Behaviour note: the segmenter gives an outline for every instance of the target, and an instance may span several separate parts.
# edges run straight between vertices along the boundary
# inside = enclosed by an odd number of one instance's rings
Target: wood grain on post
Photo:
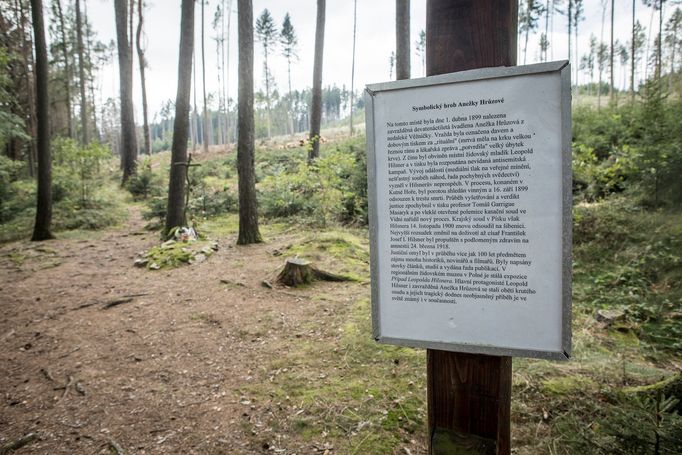
[[[511,364],[511,357],[505,357],[427,350],[427,388],[429,439],[429,453],[436,455],[459,453],[508,455],[510,451]],[[516,65],[518,0],[427,0],[426,58],[427,76],[487,67]]]

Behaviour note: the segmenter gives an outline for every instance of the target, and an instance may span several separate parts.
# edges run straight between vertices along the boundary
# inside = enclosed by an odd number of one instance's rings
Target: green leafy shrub
[[[96,142],[92,142],[86,146],[79,146],[73,139],[63,138],[58,138],[52,142],[53,156],[55,167],[60,168],[63,175],[66,172],[70,179],[76,177],[81,205],[85,207],[91,202],[96,188],[99,184],[100,170],[103,161],[111,157],[109,149],[103,145]]]
[[[643,397],[611,392],[607,396],[608,401],[593,403],[582,400],[573,404],[573,409],[560,417],[556,426],[560,436],[561,445],[567,449],[567,453],[594,454],[606,455],[615,454],[632,455],[649,454],[675,454],[682,453],[682,440],[679,436],[682,432],[682,417],[674,411],[678,400],[660,395],[656,397]]]
[[[19,181],[21,171],[22,163],[8,158],[0,154],[0,223],[11,220],[18,213],[29,207],[35,200],[30,197],[32,189],[32,185],[26,185],[24,181]]]
[[[219,190],[213,190],[202,183],[198,188],[193,189],[188,208],[189,213],[196,217],[200,216],[205,218],[235,211],[238,209],[238,202],[236,197],[228,187],[224,187]]]
[[[350,180],[354,162],[354,157],[347,152],[336,150],[327,153],[309,165],[304,162],[300,162],[294,173],[286,173],[282,167],[278,169],[271,175],[266,176],[261,183],[259,202],[264,215],[270,217],[284,217],[298,215],[305,217],[311,223],[322,226],[332,221],[341,221],[344,210],[344,202],[351,191]]]
[[[129,178],[126,184],[126,189],[132,194],[134,199],[139,200],[143,200],[152,197],[159,197],[163,195],[165,191],[165,186],[162,177],[152,170],[151,161],[146,158],[138,167],[137,172]]]

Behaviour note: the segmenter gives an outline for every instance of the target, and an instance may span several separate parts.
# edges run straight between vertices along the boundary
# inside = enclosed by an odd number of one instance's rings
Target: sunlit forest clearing
[[[45,2],[50,30],[48,105],[43,105],[51,126],[40,147],[40,108],[32,84],[37,83],[31,13],[41,1],[0,1],[3,37],[0,61],[0,275],[0,454],[38,453],[427,454],[426,360],[424,350],[376,344],[371,328],[365,111],[361,90],[333,84],[271,94],[269,68],[254,89],[253,65],[239,77],[252,83],[239,94],[252,108],[244,114],[222,85],[213,109],[188,89],[163,106],[156,119],[125,126],[125,100],[112,98],[101,107],[90,92],[98,70],[100,48],[87,25],[84,47],[75,32],[79,1]],[[635,44],[623,41],[610,68],[607,40],[580,52],[580,84],[573,87],[573,356],[567,363],[514,357],[511,412],[512,454],[682,454],[682,128],[682,12],[659,0],[648,6],[655,21],[664,3],[667,14],[661,30],[655,22],[647,57],[644,51],[646,36],[639,21],[633,28]],[[527,36],[545,28],[545,19],[570,5],[575,36],[583,1],[560,2],[520,3],[519,64],[526,55]],[[251,20],[250,47],[261,53],[277,31],[279,45],[286,47],[286,33],[259,11]],[[284,284],[282,270],[292,257],[318,270],[301,286]],[[41,177],[48,149],[51,218],[40,232]],[[220,30],[222,1],[204,5],[211,26]],[[182,0],[183,13],[192,8],[197,28],[204,13],[190,0]],[[412,38],[419,60],[425,53],[422,35]],[[201,78],[200,62],[185,75]],[[88,48],[80,76],[77,55]],[[117,15],[132,5],[116,0]],[[546,60],[549,44],[546,37],[539,54]],[[400,63],[390,55],[390,78]],[[123,36],[134,23],[123,17]],[[289,35],[290,58],[298,42]],[[194,42],[195,59],[200,59],[200,42]],[[232,6],[251,10],[250,0]]]

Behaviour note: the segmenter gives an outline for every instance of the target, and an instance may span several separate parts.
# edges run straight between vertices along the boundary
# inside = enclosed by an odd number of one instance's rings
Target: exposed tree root
[[[17,450],[38,439],[38,433],[30,433],[22,437],[3,446],[0,450],[0,455],[7,455]]]

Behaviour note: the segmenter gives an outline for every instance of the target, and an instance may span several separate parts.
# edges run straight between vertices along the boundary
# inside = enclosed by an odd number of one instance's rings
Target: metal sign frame
[[[401,80],[367,85],[365,92],[367,156],[371,277],[371,290],[373,337],[377,342],[405,346],[458,352],[506,356],[527,357],[560,360],[567,360],[571,354],[572,288],[572,160],[571,144],[572,132],[571,109],[570,66],[567,61],[559,61],[522,66],[486,68],[414,79]],[[560,77],[561,153],[562,235],[561,281],[562,297],[562,347],[560,351],[546,351],[519,349],[485,345],[447,343],[386,337],[382,335],[380,315],[380,294],[385,291],[379,288],[379,276],[386,272],[379,269],[378,229],[382,228],[377,212],[377,199],[379,192],[377,185],[377,157],[374,113],[377,94],[382,92],[411,89],[431,86],[457,84],[461,82],[482,81],[493,79],[512,78],[544,73],[558,73]]]

